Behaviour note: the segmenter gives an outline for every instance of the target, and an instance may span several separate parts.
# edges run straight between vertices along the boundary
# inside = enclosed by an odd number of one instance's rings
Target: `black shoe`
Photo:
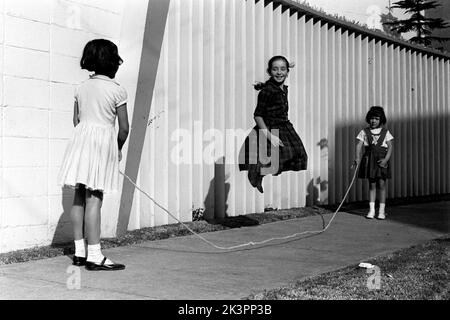
[[[73,258],[73,265],[78,266],[82,266],[86,265],[87,258],[83,257],[79,257],[74,255]]]
[[[90,261],[86,261],[86,269],[92,271],[112,271],[121,270],[125,269],[125,265],[121,264],[115,264],[117,263],[109,264],[105,264],[105,262],[107,258],[105,256],[104,258],[100,264],[91,262]]]
[[[256,171],[250,171],[249,169],[248,175],[248,179],[250,183],[253,187],[257,187],[258,181],[258,173],[257,175]]]
[[[261,193],[263,193],[262,181],[264,176],[260,175],[259,174],[256,186],[257,190]]]
[[[257,187],[257,189],[260,193],[264,193],[262,185],[258,184],[260,185],[257,185],[256,189]]]

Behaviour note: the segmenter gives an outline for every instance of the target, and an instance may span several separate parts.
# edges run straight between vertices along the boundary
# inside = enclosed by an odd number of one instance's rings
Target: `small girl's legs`
[[[70,218],[72,223],[73,231],[75,246],[75,251],[74,264],[83,264],[86,256],[85,244],[84,239],[84,221],[85,199],[85,194],[86,190],[84,185],[79,185],[75,192],[73,203],[70,213]],[[82,258],[80,262],[80,258]]]
[[[371,219],[373,219],[375,215],[375,207],[376,193],[376,189],[377,185],[376,180],[370,179],[369,180],[369,212],[366,216],[366,218]]]
[[[378,180],[379,196],[380,204],[378,217],[376,218],[383,220],[385,219],[385,213],[386,193],[386,186],[385,181],[384,179],[380,179]]]
[[[103,195],[101,191],[86,190],[86,195],[85,199],[86,203],[85,216],[86,232],[88,243],[88,245],[91,245],[100,243],[101,219],[101,215],[100,215],[103,197]]]
[[[100,243],[101,223],[101,209],[103,198],[103,192],[96,190],[86,190],[86,202],[85,217],[86,231],[88,243],[87,264],[87,268],[90,270],[121,270],[126,267],[123,265],[114,263],[102,255]]]

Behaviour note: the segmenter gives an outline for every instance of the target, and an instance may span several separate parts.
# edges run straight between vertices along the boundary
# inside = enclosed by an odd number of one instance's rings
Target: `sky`
[[[379,13],[388,13],[389,0],[305,0],[293,0],[301,3],[305,2],[311,6],[320,8],[324,11],[330,14],[337,14],[346,17],[347,19],[357,21],[372,28],[382,29],[379,19]],[[398,9],[393,9],[393,15],[399,18],[405,18],[403,11]],[[404,37],[409,39],[409,35],[405,34]],[[397,0],[392,0],[391,3],[395,2]]]

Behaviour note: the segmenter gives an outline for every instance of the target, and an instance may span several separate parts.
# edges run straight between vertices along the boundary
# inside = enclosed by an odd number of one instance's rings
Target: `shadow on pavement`
[[[409,225],[413,225],[422,228],[446,233],[450,233],[450,195],[442,195],[439,199],[435,196],[431,197],[420,197],[400,199],[388,199],[386,207],[387,219],[397,222]],[[352,214],[359,215],[363,217],[367,214],[368,206],[367,202],[359,202],[357,203],[351,203],[346,205],[341,208],[341,211]],[[376,208],[378,208],[378,203],[376,203]]]

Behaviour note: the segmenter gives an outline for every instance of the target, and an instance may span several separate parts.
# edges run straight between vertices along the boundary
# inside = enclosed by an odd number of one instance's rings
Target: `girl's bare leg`
[[[88,243],[87,262],[87,267],[92,268],[89,270],[106,270],[104,269],[113,270],[121,270],[125,268],[125,266],[121,264],[115,264],[109,259],[104,260],[105,258],[102,253],[100,244],[101,222],[101,209],[103,198],[103,192],[95,190],[97,191],[86,190],[86,204],[85,217],[86,231]],[[103,265],[101,261],[105,261]]]
[[[98,244],[100,243],[101,221],[101,209],[103,197],[103,192],[99,191],[86,190],[86,204],[85,215],[86,233],[88,245]]]
[[[386,194],[385,181],[383,179],[379,179],[378,182],[379,193],[379,197],[380,203],[385,203],[386,201]]]
[[[80,240],[84,238],[84,229],[83,231],[84,224],[85,202],[85,196],[86,190],[84,185],[80,185],[75,191],[73,203],[70,213],[70,217],[72,224],[73,230],[74,240]]]
[[[376,191],[376,181],[370,180],[369,181],[369,212],[366,217],[370,219],[374,218],[375,214],[375,209]]]
[[[374,182],[370,181],[369,184],[369,201],[374,203],[376,200],[376,182]]]
[[[379,193],[380,205],[378,218],[381,219],[385,219],[385,211],[386,193],[386,185],[385,180],[381,179],[378,181]]]

